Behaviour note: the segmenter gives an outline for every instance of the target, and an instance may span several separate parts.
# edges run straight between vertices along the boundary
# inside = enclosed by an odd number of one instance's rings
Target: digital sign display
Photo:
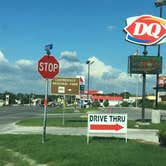
[[[162,73],[162,57],[160,56],[135,56],[131,55],[133,56],[129,56],[128,61],[128,72],[131,74],[158,74]]]

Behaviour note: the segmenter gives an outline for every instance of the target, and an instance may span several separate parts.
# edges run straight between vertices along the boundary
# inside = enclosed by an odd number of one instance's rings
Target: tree
[[[99,107],[100,106],[100,102],[97,100],[95,100],[92,104],[93,107]]]
[[[119,95],[121,96],[126,99],[127,99],[132,96],[129,92],[123,92]]]
[[[103,104],[105,106],[103,107],[108,107],[109,105],[109,101],[107,100],[105,100]]]

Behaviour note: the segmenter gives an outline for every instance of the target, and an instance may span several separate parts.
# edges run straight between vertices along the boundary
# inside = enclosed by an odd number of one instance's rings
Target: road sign
[[[59,63],[55,58],[54,56],[48,55],[44,55],[38,62],[38,71],[42,76],[43,77],[47,79],[51,79],[55,77],[59,72]]]
[[[63,94],[78,95],[79,93],[80,87],[80,83],[79,78],[69,78],[55,77],[51,82],[51,93],[56,94]]]
[[[113,113],[105,114],[90,114],[92,113],[88,114],[88,124],[87,143],[89,143],[89,135],[92,134],[92,135],[99,134],[102,136],[102,134],[110,134],[108,133],[115,134],[125,134],[126,136],[126,142],[127,140],[127,114],[111,114]]]
[[[88,114],[88,128],[89,132],[94,133],[98,132],[105,133],[126,133],[127,129],[127,114]]]

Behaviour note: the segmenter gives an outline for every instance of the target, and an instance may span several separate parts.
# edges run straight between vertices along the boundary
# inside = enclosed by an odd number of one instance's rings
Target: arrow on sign
[[[118,131],[122,129],[123,127],[124,129],[124,127],[118,124],[113,125],[109,125],[97,124],[91,124],[90,127],[91,130],[113,130]]]

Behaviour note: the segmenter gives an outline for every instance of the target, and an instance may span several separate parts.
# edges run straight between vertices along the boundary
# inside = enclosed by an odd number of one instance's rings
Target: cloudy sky
[[[0,11],[0,88],[0,92],[7,91],[15,92],[38,93],[44,93],[44,81],[37,71],[37,61],[45,54],[44,47],[46,44],[53,43],[53,48],[52,53],[60,63],[60,72],[58,76],[67,77],[75,77],[76,75],[80,75],[84,76],[87,84],[87,68],[86,60],[90,57],[95,57],[95,62],[91,65],[90,78],[90,89],[101,90],[107,93],[117,92],[118,93],[128,91],[134,94],[136,91],[137,81],[139,84],[139,92],[141,95],[142,80],[141,76],[134,75],[130,76],[127,72],[127,66],[128,56],[133,54],[137,50],[142,56],[143,47],[135,44],[130,43],[124,40],[126,35],[123,31],[123,29],[126,25],[126,18],[139,15],[148,14],[159,16],[159,9],[154,6],[154,0],[144,1],[146,0],[122,0],[118,1],[112,0],[31,0],[16,0],[14,1],[6,0],[1,2]],[[152,88],[155,84],[155,77],[151,75],[147,75],[147,92],[154,92]],[[148,55],[157,55],[157,48],[153,46],[148,47]],[[165,59],[166,51],[165,44],[163,44],[161,48],[161,54]],[[165,60],[163,60],[163,75],[165,71]],[[166,10],[166,6],[162,11]],[[164,13],[162,17],[166,17]]]

